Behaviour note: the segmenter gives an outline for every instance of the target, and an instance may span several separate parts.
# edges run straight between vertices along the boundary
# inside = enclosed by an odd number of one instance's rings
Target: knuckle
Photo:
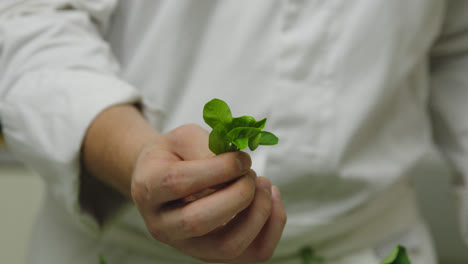
[[[178,127],[166,134],[166,139],[167,144],[175,148],[179,148],[182,147],[183,143],[184,142],[180,139],[186,138],[193,137],[193,135],[197,133],[201,130],[205,131],[204,129],[199,126],[195,124],[187,124]]]
[[[147,146],[143,148],[140,153],[137,160],[137,168],[145,168],[151,164],[153,163],[156,153],[157,153],[156,150],[154,146]]]
[[[244,248],[240,240],[234,239],[229,239],[231,240],[227,240],[222,243],[219,249],[219,253],[221,258],[226,260],[230,260],[234,259],[238,257],[242,254]]]
[[[148,185],[145,181],[145,180],[135,176],[132,179],[130,190],[130,193],[132,198],[136,205],[141,205],[145,203],[148,199],[148,195],[149,191],[147,187]]]
[[[185,215],[181,220],[181,227],[184,233],[187,237],[193,237],[200,236],[204,234],[205,234],[205,226],[204,222],[199,214],[191,213],[190,214],[186,213],[183,215]]]
[[[162,178],[160,185],[160,188],[166,193],[173,196],[177,196],[183,192],[183,182],[184,176],[183,176],[181,171],[177,166],[173,165],[169,166],[168,166],[164,175]]]
[[[188,136],[190,135],[197,130],[203,129],[201,127],[195,124],[191,123],[190,124],[186,124],[178,127],[173,131],[176,136]]]

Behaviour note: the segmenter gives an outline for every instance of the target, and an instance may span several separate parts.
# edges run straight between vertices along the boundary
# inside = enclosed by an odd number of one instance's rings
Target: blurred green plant
[[[398,244],[390,253],[380,264],[411,264],[411,263],[407,255],[406,248]],[[317,255],[315,251],[310,247],[303,247],[299,253],[302,259],[303,264],[320,264],[324,263],[323,258]]]
[[[410,261],[407,255],[406,248],[400,245],[397,245],[386,258],[380,263],[382,264],[410,264]]]

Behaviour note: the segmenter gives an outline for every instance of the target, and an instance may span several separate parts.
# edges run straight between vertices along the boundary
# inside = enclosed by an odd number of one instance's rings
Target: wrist
[[[141,151],[148,145],[158,141],[160,134],[149,125],[135,106],[131,105],[117,105],[108,108],[98,115],[89,127],[83,143],[82,156],[82,163],[86,170],[94,177],[128,197],[130,197],[130,193],[131,177],[136,163]]]

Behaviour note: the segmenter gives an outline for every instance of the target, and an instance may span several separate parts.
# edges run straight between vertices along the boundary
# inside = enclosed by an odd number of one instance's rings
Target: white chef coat
[[[88,263],[98,253],[119,244],[120,263],[136,263],[124,258],[142,250],[141,258],[161,259],[166,263],[190,263],[194,261],[151,239],[134,207],[130,203],[102,227],[79,203],[80,146],[88,125],[104,109],[114,104],[142,102],[144,115],[156,129],[164,133],[187,122],[203,125],[202,106],[213,97],[223,99],[231,106],[234,116],[251,115],[257,118],[268,117],[266,129],[277,134],[281,142],[276,146],[259,148],[252,155],[257,174],[269,177],[280,188],[288,216],[288,223],[275,257],[287,256],[301,245],[349,232],[372,217],[384,213],[386,206],[370,206],[382,209],[360,214],[362,218],[338,227],[331,224],[361,210],[383,195],[403,182],[435,149],[434,140],[461,177],[457,188],[462,201],[466,200],[463,183],[468,171],[468,122],[465,105],[468,95],[468,2],[433,0],[396,1],[373,0],[353,1],[336,0],[330,1],[265,0],[251,1],[162,1],[56,0],[6,1],[0,2],[0,116],[8,145],[14,155],[45,178],[48,193],[44,210],[39,219],[43,248],[36,239],[36,259],[56,261],[60,254],[69,264],[72,255],[78,263]],[[62,247],[81,245],[58,253],[51,247],[44,246],[49,241],[64,241]],[[466,227],[468,210],[462,209],[462,225]]]

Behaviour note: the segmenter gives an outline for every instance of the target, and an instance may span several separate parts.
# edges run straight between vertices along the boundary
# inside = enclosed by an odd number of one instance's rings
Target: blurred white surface
[[[468,246],[462,241],[461,234],[459,230],[458,214],[456,209],[455,198],[449,187],[450,179],[450,172],[447,165],[437,156],[434,156],[430,162],[424,166],[424,169],[415,173],[413,180],[414,185],[417,191],[417,197],[423,214],[431,229],[439,258],[442,264],[464,264],[468,263]]]
[[[36,215],[39,209],[44,193],[44,185],[38,176],[26,169],[20,166],[4,165],[0,164],[0,263],[24,264],[26,258],[25,253],[27,249],[29,235]],[[468,264],[468,247],[462,243],[458,226],[453,198],[449,189],[449,173],[447,167],[435,156],[433,161],[425,166],[425,169],[416,173],[413,181],[418,193],[418,199],[421,204],[422,210],[429,224],[435,238],[435,242],[441,264]]]

